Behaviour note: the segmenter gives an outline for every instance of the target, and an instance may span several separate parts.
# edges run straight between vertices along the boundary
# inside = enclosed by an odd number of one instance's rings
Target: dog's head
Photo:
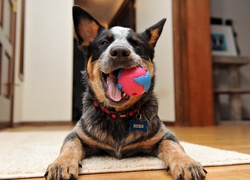
[[[119,69],[129,69],[141,65],[149,72],[153,80],[155,75],[153,58],[154,56],[154,48],[163,28],[166,19],[163,19],[156,24],[146,29],[143,33],[137,34],[132,29],[123,27],[113,27],[108,30],[106,29],[88,13],[78,6],[73,6],[73,16],[75,32],[78,42],[79,48],[84,51],[87,61],[86,71],[91,88],[99,102],[104,104],[106,106],[115,108],[117,112],[124,110],[130,107],[138,101],[143,95],[137,96],[129,96],[123,92],[121,92],[116,88],[117,80],[117,74]],[[152,82],[149,91],[152,91],[154,85]]]

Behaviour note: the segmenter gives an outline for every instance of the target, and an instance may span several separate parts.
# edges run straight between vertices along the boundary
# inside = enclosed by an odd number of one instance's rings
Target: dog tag
[[[148,125],[146,120],[132,120],[134,119],[130,120],[130,132],[133,132],[137,130],[144,132],[144,133],[147,132],[147,125]]]

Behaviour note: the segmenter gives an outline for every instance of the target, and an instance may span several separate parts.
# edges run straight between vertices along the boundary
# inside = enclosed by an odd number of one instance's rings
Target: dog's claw
[[[181,172],[181,175],[180,173],[177,180],[184,180],[184,176]]]
[[[189,167],[188,169],[191,173],[192,180],[193,179],[195,179],[195,174],[192,167]]]
[[[47,176],[49,171],[46,171],[44,175],[45,179]]]
[[[204,176],[200,171],[198,173],[201,178],[204,179],[205,178],[205,174]]]
[[[195,180],[195,176],[194,172],[191,172],[192,180]]]
[[[206,168],[205,170],[203,167],[203,171],[207,174]]]
[[[170,170],[170,167],[168,165],[166,168],[167,172],[171,171]]]
[[[76,179],[73,174],[70,174],[70,179],[68,180],[76,180]]]

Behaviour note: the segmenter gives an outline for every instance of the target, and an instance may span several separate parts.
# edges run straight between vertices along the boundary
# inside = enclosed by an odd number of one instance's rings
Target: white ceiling
[[[108,27],[108,25],[121,6],[124,1],[125,0],[75,0],[75,4],[78,5],[79,5],[88,12],[99,22],[103,25],[103,26]]]

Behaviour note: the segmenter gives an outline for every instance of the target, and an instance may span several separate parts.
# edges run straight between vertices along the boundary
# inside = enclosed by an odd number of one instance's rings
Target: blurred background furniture
[[[212,58],[214,69],[214,90],[215,106],[216,122],[219,123],[221,122],[220,109],[220,103],[219,96],[225,94],[229,95],[230,120],[234,122],[238,122],[242,121],[242,111],[241,100],[240,96],[243,94],[250,93],[250,87],[248,88],[242,88],[240,85],[240,78],[239,69],[240,67],[248,64],[250,60],[250,58],[249,57],[237,56],[212,56]],[[223,69],[228,71],[228,79],[223,79],[223,81],[227,81],[229,86],[225,87],[220,87],[221,78],[220,71]]]

